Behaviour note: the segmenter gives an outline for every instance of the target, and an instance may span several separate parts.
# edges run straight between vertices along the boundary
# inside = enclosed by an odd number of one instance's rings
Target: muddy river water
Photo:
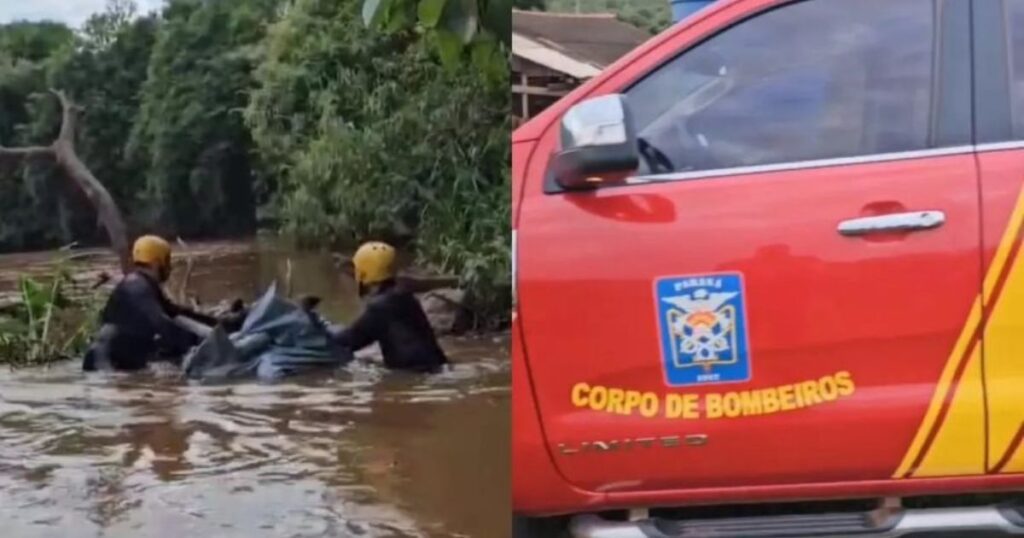
[[[503,538],[509,533],[509,380],[507,336],[443,339],[455,367],[449,372],[428,377],[384,371],[370,354],[334,374],[273,384],[191,385],[179,380],[172,368],[157,368],[143,374],[82,374],[77,362],[0,373],[0,537],[308,537],[319,536]],[[230,252],[198,254],[188,289],[204,303],[235,297],[252,298],[274,279],[282,279],[291,265],[293,293],[312,293],[325,299],[320,308],[331,319],[348,320],[359,311],[352,283],[341,278],[330,255],[289,253],[273,246],[233,246]],[[42,262],[43,257],[0,256],[0,273]]]

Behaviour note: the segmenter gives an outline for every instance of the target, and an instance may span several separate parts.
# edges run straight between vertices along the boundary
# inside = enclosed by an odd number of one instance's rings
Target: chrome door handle
[[[874,233],[929,230],[942,226],[946,220],[945,212],[940,211],[917,211],[851,219],[840,222],[838,226],[838,232],[844,236],[860,236]]]

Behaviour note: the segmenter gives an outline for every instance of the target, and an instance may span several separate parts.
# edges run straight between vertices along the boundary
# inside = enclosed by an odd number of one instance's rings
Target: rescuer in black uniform
[[[413,293],[398,282],[395,272],[395,249],[385,243],[372,242],[362,245],[352,259],[360,295],[365,300],[365,310],[351,325],[343,329],[331,329],[331,333],[337,343],[356,351],[378,341],[385,366],[389,368],[418,372],[435,372],[448,363],[448,359],[438,343],[423,308]]]
[[[161,286],[169,278],[171,270],[171,248],[168,242],[158,236],[140,237],[133,246],[133,259],[135,270],[126,275],[113,291],[101,314],[101,326],[83,360],[83,369],[87,371],[100,370],[137,370],[146,368],[149,361],[159,356],[171,359],[179,358],[201,339],[199,331],[186,329],[186,324],[174,318],[186,318],[211,328],[219,320],[174,304],[165,295]]]

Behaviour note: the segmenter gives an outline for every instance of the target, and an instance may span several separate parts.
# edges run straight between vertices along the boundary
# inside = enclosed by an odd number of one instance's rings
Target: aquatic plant
[[[19,277],[16,301],[0,312],[0,363],[15,366],[39,365],[74,357],[83,352],[97,323],[99,307],[101,303],[99,293],[91,289],[84,293],[72,298],[68,292],[74,286],[69,259],[61,258],[48,278],[38,279],[25,275]]]

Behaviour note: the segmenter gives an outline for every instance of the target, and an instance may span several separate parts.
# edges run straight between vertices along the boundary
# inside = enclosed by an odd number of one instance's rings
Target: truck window
[[[1014,138],[1024,138],[1024,1],[1018,0],[1007,1],[1007,21],[1009,26],[1010,44],[1009,50],[1011,65],[1011,101]]]
[[[762,13],[709,38],[651,73],[625,92],[636,122],[643,157],[640,174],[685,172],[917,150],[929,147],[933,84],[937,10],[934,0],[805,0]]]

